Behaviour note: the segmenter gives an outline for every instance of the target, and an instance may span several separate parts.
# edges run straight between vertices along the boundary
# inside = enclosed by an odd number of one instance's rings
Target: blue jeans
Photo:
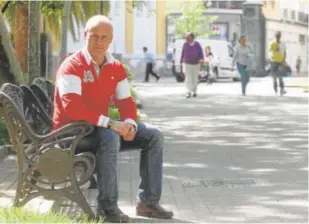
[[[250,79],[246,66],[241,64],[237,62],[237,69],[240,74],[241,78],[241,82],[242,92],[244,94],[246,93],[246,89],[247,85],[248,84]]]
[[[118,199],[117,172],[117,152],[133,149],[140,149],[140,164],[139,168],[140,176],[140,182],[137,201],[138,203],[149,204],[157,204],[161,198],[162,188],[163,153],[163,146],[164,138],[161,132],[156,128],[148,124],[140,123],[138,125],[137,133],[134,140],[130,142],[124,140],[115,132],[105,128],[96,128],[89,138],[95,137],[97,144],[96,156],[97,158],[97,172],[98,184],[97,184],[99,193],[97,200],[101,209],[112,209],[118,206],[117,203]]]

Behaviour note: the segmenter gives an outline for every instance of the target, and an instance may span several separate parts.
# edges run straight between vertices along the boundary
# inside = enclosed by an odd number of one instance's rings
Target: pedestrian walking
[[[242,95],[245,96],[246,94],[246,89],[250,79],[248,72],[248,66],[249,60],[250,48],[247,44],[247,37],[244,35],[242,35],[239,40],[239,44],[237,45],[235,49],[235,53],[233,59],[233,66],[235,66],[235,62],[238,71],[241,77],[241,87]]]
[[[149,82],[149,75],[151,75],[155,77],[157,82],[158,80],[159,82],[160,77],[161,76],[159,76],[153,71],[154,63],[154,59],[153,54],[152,54],[148,52],[148,48],[147,47],[143,47],[144,56],[144,60],[146,63],[146,67],[145,78],[144,82]]]
[[[187,91],[186,98],[190,98],[191,96],[196,97],[197,95],[198,78],[200,69],[200,64],[202,64],[204,60],[204,58],[203,51],[199,42],[195,40],[195,35],[191,32],[186,35],[186,41],[183,46],[182,50],[181,59],[181,73],[183,68],[184,71],[186,87]]]
[[[285,70],[285,66],[286,62],[285,63],[286,57],[286,48],[285,44],[281,41],[281,32],[277,31],[275,36],[275,40],[273,40],[270,44],[269,50],[271,54],[271,72],[273,79],[273,87],[276,94],[277,94],[278,87],[277,80],[279,80],[280,91],[280,95],[286,94],[283,78],[286,72]]]

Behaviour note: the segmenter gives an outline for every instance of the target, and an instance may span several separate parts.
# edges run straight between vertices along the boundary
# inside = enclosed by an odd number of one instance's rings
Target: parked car
[[[197,39],[203,49],[203,54],[205,50],[206,46],[210,46],[214,57],[212,64],[214,73],[214,81],[221,79],[231,78],[235,81],[240,81],[240,76],[236,69],[232,64],[234,52],[234,48],[229,42],[222,40],[201,39]],[[180,82],[184,80],[183,74],[181,74],[181,68],[180,59],[183,45],[186,41],[183,39],[177,39],[175,42],[174,49],[173,62],[172,71],[178,82]]]

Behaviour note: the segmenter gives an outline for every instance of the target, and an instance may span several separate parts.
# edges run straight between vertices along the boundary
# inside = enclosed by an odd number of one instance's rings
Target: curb
[[[304,93],[308,93],[309,88],[307,87],[309,86],[305,86],[291,85],[286,85],[286,87],[291,88],[295,88],[302,89]]]

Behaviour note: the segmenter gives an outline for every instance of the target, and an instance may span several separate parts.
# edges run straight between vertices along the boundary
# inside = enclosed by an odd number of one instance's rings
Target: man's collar
[[[96,63],[92,58],[87,48],[84,48],[82,51],[82,53],[88,65],[90,65],[92,61],[96,64]],[[115,60],[113,56],[108,52],[106,52],[105,58],[106,56],[106,60],[105,64],[107,64],[111,63]]]

